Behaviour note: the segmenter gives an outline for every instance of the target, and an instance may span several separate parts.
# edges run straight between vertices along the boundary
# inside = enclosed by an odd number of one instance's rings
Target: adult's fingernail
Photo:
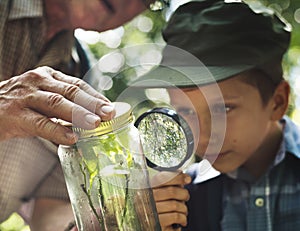
[[[105,105],[101,107],[101,111],[106,114],[110,113],[114,110],[114,106],[112,105]]]
[[[86,122],[87,122],[92,125],[97,125],[99,124],[101,120],[100,117],[97,116],[92,114],[88,114],[85,116]]]
[[[75,143],[77,140],[77,135],[74,133],[70,131],[71,132],[67,132],[65,135],[68,141],[73,142],[71,143]]]

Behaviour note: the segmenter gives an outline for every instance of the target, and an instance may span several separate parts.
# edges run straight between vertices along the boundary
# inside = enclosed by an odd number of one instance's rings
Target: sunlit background
[[[101,33],[90,31],[76,30],[75,35],[80,40],[90,49],[90,56],[98,66],[97,78],[89,80],[94,87],[103,92],[113,101],[122,90],[126,88],[126,82],[139,75],[149,71],[149,67],[137,65],[145,59],[158,64],[161,60],[161,52],[164,42],[161,36],[161,31],[165,24],[169,16],[176,7],[188,0],[171,0],[170,10],[158,11],[147,11],[130,22],[114,30],[111,30]],[[255,8],[258,4],[262,4],[273,9],[281,15],[293,28],[291,45],[284,62],[285,77],[290,83],[292,87],[292,97],[288,114],[294,121],[300,124],[300,27],[300,0],[244,0]],[[0,225],[0,231],[29,231],[29,228],[17,214],[13,214],[10,219]],[[138,50],[134,53],[127,54],[121,49],[125,47],[137,45],[147,43],[154,43],[148,50]],[[117,73],[126,66],[131,67],[122,72],[120,78],[112,78]],[[154,98],[158,95],[161,97],[161,92],[152,92],[147,96]],[[113,52],[108,58],[107,54]]]

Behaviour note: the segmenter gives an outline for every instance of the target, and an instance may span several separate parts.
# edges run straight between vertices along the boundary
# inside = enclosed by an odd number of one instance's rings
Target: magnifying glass
[[[193,136],[190,128],[185,120],[173,110],[168,108],[155,108],[144,113],[136,120],[135,125],[138,129],[140,133],[141,140],[148,167],[161,171],[174,171],[178,169],[184,168],[185,164],[189,162],[193,152],[194,144]],[[182,226],[179,224],[174,224],[171,226],[175,229]]]
[[[159,107],[150,110],[144,113],[136,120],[135,125],[138,129],[141,137],[141,141],[148,166],[159,171],[174,171],[183,168],[185,164],[189,161],[193,153],[194,143],[192,132],[186,121],[172,109],[163,107]]]

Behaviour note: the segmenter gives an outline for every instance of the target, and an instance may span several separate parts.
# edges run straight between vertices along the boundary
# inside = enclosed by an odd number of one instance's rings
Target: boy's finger
[[[169,227],[171,228],[173,224],[179,224],[183,226],[186,226],[187,224],[187,219],[186,215],[181,213],[171,212],[172,213],[167,213],[159,214],[159,218],[161,226],[164,227]]]
[[[174,185],[174,186],[179,185],[177,186],[182,186],[191,182],[191,177],[188,175],[181,172],[161,172],[157,174],[151,179],[151,185],[153,188],[165,186],[169,186]]]
[[[153,194],[156,202],[169,200],[188,201],[190,196],[188,190],[184,188],[176,186],[165,186],[167,187],[158,188],[154,188],[153,190]]]
[[[157,202],[156,205],[157,211],[160,215],[160,213],[175,212],[179,212],[184,214],[187,215],[188,211],[187,207],[185,203],[186,202],[175,200],[168,200],[170,201],[165,201]]]

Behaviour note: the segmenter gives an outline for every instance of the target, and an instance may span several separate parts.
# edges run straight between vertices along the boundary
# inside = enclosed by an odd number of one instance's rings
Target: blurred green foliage
[[[160,33],[165,24],[165,20],[161,11],[151,11],[147,10],[146,12],[134,19],[130,22],[124,25],[124,34],[122,38],[121,44],[117,48],[118,50],[124,47],[128,46],[132,44],[139,44],[155,42],[159,40],[161,36]],[[89,44],[90,49],[97,59],[101,58],[104,55],[115,50],[116,48],[108,48],[104,42],[99,42],[94,44]],[[137,26],[138,19],[142,17],[147,17],[153,22],[153,26],[151,30],[147,32],[140,31]]]
[[[135,19],[131,22],[124,25],[124,33],[120,45],[116,48],[111,48],[107,47],[105,43],[99,42],[94,44],[90,44],[89,46],[96,59],[100,59],[102,56],[114,51],[117,50],[121,51],[124,47],[140,45],[147,43],[162,43],[163,41],[161,37],[161,31],[165,24],[165,20],[161,11],[152,11],[148,10],[140,16]],[[113,87],[109,90],[104,92],[107,97],[114,101],[118,96],[120,92],[127,88],[127,83],[131,78],[131,76],[135,76],[134,68],[126,68],[122,67],[126,70],[125,71],[119,72],[117,77],[115,77],[115,73],[104,73],[107,75],[113,77]],[[152,23],[152,27],[149,31],[145,32],[140,30],[138,25],[141,18],[151,19]]]

